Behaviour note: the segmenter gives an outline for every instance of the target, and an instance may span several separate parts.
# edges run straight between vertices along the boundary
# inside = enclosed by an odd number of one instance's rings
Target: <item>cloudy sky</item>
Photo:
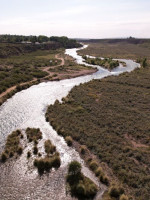
[[[69,37],[76,38],[103,38],[126,37],[132,36],[135,37],[145,37],[150,38],[150,0],[0,0],[0,34],[12,34],[35,35],[45,35],[50,36],[55,35],[60,36],[65,35]]]

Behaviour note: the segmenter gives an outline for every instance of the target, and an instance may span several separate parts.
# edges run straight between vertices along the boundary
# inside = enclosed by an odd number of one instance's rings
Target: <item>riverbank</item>
[[[150,167],[149,152],[150,146],[149,130],[150,128],[149,123],[150,101],[149,85],[150,65],[145,68],[137,69],[129,74],[127,73],[123,74],[118,77],[108,77],[100,81],[96,80],[83,84],[73,89],[65,99],[64,97],[62,104],[56,102],[54,105],[49,107],[46,115],[50,122],[60,135],[65,136],[63,137],[70,136],[81,144],[86,146],[96,155],[98,160],[105,163],[112,170],[114,175],[119,180],[119,184],[123,184],[128,195],[139,200],[142,196],[143,199],[149,199],[149,191],[145,189],[150,187],[149,171]],[[137,198],[137,192],[139,197]]]

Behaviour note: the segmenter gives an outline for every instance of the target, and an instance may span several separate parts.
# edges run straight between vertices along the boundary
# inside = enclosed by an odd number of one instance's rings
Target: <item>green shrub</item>
[[[97,186],[95,185],[93,181],[92,181],[88,178],[84,176],[81,172],[81,165],[80,163],[76,161],[72,161],[69,165],[67,178],[67,182],[68,182],[71,189],[71,191],[72,195],[73,195],[80,198],[81,197],[83,199],[87,199],[93,197],[94,197],[98,190]]]
[[[44,144],[46,154],[47,153],[48,154],[52,154],[56,151],[56,147],[53,145],[52,144],[50,140],[46,140]]]
[[[97,177],[101,175],[103,171],[101,167],[98,167],[95,172],[95,174]]]
[[[72,146],[73,140],[71,136],[67,136],[66,135],[65,140],[68,146]]]
[[[69,174],[77,176],[76,175],[80,173],[81,173],[81,164],[80,163],[76,161],[72,161],[69,165],[69,169],[68,170]]]
[[[94,195],[96,194],[98,190],[96,185],[92,183],[88,185],[88,188],[86,192],[87,194],[86,195],[90,197],[92,196],[96,196]]]
[[[124,189],[120,187],[114,186],[112,186],[109,191],[109,195],[112,197],[116,197],[117,198],[124,193]]]
[[[80,196],[85,196],[86,192],[85,187],[83,184],[79,183],[76,188],[76,193]]]
[[[109,185],[109,180],[107,176],[103,174],[101,174],[100,177],[100,181],[106,185]]]
[[[89,165],[90,169],[95,172],[96,171],[98,167],[98,163],[97,162],[92,160]]]
[[[85,145],[81,145],[81,146],[80,150],[81,154],[86,154],[84,153],[88,150],[87,149]]]
[[[59,154],[57,154],[51,157],[48,157],[37,159],[34,160],[34,166],[38,168],[38,172],[41,174],[45,172],[43,171],[49,171],[52,167],[57,168],[59,168],[61,164],[61,160],[60,159]]]
[[[40,139],[42,139],[42,133],[38,127],[38,129],[34,128],[29,128],[29,126],[26,130],[27,140],[28,138],[29,142],[36,141]]]
[[[55,168],[59,168],[61,164],[61,161],[59,156],[54,156],[54,158],[52,160],[52,166]]]
[[[38,153],[38,149],[37,146],[34,146],[33,149],[33,153],[36,155]]]

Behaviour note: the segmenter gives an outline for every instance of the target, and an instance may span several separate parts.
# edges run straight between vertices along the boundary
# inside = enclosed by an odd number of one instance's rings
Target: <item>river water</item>
[[[26,159],[26,153],[31,147],[26,147],[21,157],[14,162],[15,163],[6,162],[6,164],[0,165],[0,199],[4,200],[7,199],[36,199],[45,200],[49,199],[54,200],[74,199],[67,195],[66,197],[65,186],[65,178],[68,163],[73,160],[77,160],[82,163],[83,169],[83,173],[90,178],[97,184],[99,183],[93,174],[84,164],[84,162],[79,155],[74,149],[67,146],[63,138],[57,134],[57,133],[45,120],[45,113],[48,105],[53,104],[57,100],[61,101],[62,98],[66,96],[73,87],[92,80],[93,79],[100,79],[112,75],[118,75],[123,72],[129,72],[140,66],[140,65],[131,60],[120,60],[127,63],[127,67],[119,66],[111,72],[98,66],[91,66],[99,68],[95,74],[65,80],[43,83],[33,86],[16,94],[5,102],[0,108],[0,152],[2,151],[7,135],[17,129],[25,129],[28,127],[40,128],[43,134],[43,140],[38,144],[39,150],[43,151],[42,147],[45,140],[50,139],[55,146],[56,146],[61,158],[61,167],[57,171],[53,171],[48,175],[44,175],[43,177],[39,177],[36,169],[33,168],[31,163]],[[77,55],[77,49],[67,49],[65,53],[75,58],[77,63],[81,64],[85,64],[81,56]],[[104,185],[100,185],[101,189],[96,199],[100,199],[101,195],[105,189]],[[83,48],[87,48],[86,44]]]

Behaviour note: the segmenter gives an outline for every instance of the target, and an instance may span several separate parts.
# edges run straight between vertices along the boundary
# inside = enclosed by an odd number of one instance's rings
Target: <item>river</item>
[[[39,177],[37,171],[26,158],[27,152],[31,147],[26,147],[21,157],[12,163],[8,162],[5,164],[0,164],[0,199],[4,200],[7,199],[16,199],[23,200],[27,199],[38,200],[36,199],[45,200],[49,199],[56,200],[72,199],[69,194],[66,197],[65,186],[65,177],[67,170],[67,166],[70,161],[76,160],[82,163],[83,169],[83,173],[90,178],[98,185],[98,181],[91,171],[87,168],[77,152],[72,148],[67,146],[63,138],[57,134],[57,132],[45,121],[45,113],[48,105],[53,104],[57,100],[61,101],[62,98],[66,96],[73,87],[92,80],[93,79],[100,79],[112,75],[118,75],[125,71],[129,72],[140,66],[140,65],[131,60],[123,60],[122,61],[126,63],[127,67],[119,66],[111,72],[98,66],[91,66],[99,68],[97,72],[93,74],[65,80],[43,83],[36,85],[17,93],[11,98],[6,101],[0,108],[0,152],[2,151],[7,135],[16,129],[20,129],[24,130],[28,127],[40,128],[43,134],[43,140],[38,144],[39,150],[43,151],[43,143],[46,139],[50,139],[55,146],[56,146],[61,158],[61,167],[57,171],[53,170],[49,175],[44,175],[43,177]],[[77,63],[81,64],[85,64],[81,56],[77,55],[77,49],[67,49],[65,53],[75,58]],[[100,199],[101,195],[105,189],[104,185],[100,185],[101,189],[96,199]],[[86,48],[86,45],[82,48]]]

